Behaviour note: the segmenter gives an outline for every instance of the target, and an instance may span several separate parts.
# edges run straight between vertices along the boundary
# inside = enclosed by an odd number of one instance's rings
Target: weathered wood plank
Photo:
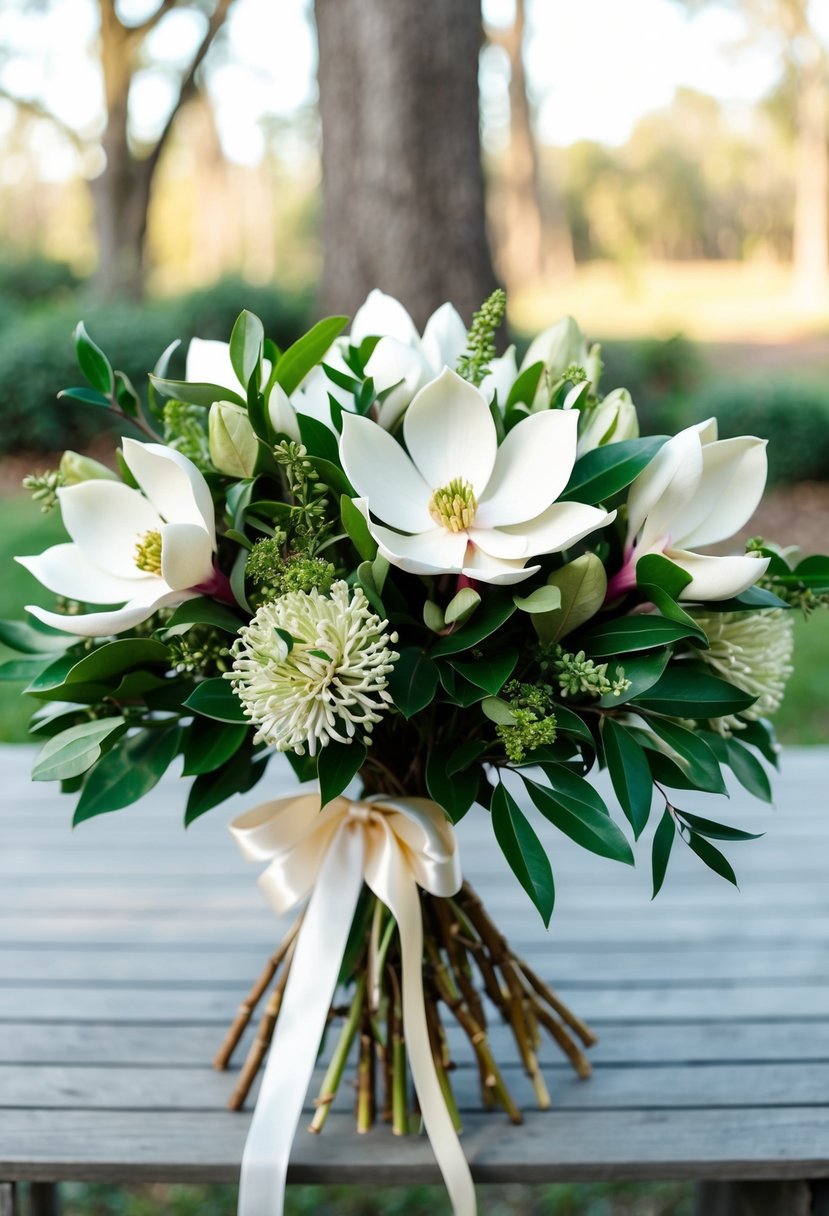
[[[720,1178],[740,1180],[829,1176],[829,1113],[824,1109],[779,1107],[774,1110],[631,1111],[621,1119],[616,1111],[528,1111],[522,1131],[505,1134],[509,1127],[501,1114],[468,1116],[462,1145],[479,1182],[527,1182]],[[0,1175],[13,1180],[235,1182],[249,1120],[247,1115],[164,1112],[152,1113],[68,1111],[19,1111],[0,1141]],[[402,1185],[441,1181],[425,1137],[393,1137],[386,1126],[360,1138],[353,1134],[353,1116],[333,1114],[323,1136],[297,1135],[288,1177],[291,1182],[394,1183]]]

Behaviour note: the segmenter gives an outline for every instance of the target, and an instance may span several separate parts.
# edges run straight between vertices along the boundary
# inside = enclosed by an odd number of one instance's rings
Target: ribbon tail
[[[325,855],[305,913],[242,1160],[238,1216],[283,1216],[286,1178],[290,1152],[313,1071],[363,880],[364,835],[342,827],[337,831]]]
[[[394,871],[376,892],[396,918],[400,938],[404,1031],[409,1059],[425,1128],[452,1202],[454,1216],[476,1216],[477,1208],[471,1173],[446,1104],[434,1066],[428,1032],[422,976],[423,956],[423,931],[420,901],[417,884],[396,849]]]

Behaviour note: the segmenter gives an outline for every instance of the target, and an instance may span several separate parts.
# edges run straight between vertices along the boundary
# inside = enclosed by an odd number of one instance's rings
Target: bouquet
[[[809,608],[829,595],[829,561],[755,539],[738,555],[705,554],[745,525],[762,497],[766,476],[765,441],[752,436],[718,440],[715,418],[666,436],[640,436],[635,404],[623,387],[601,395],[601,353],[568,317],[534,339],[519,366],[514,349],[495,355],[506,299],[496,291],[466,327],[449,303],[433,314],[421,336],[400,303],[373,291],[354,319],[327,317],[284,351],[266,336],[258,317],[242,311],[227,342],[191,341],[183,380],[170,377],[176,342],[153,369],[145,401],[79,325],[74,339],[86,386],[64,390],[65,402],[115,413],[127,432],[117,453],[117,471],[68,451],[57,470],[26,479],[45,510],[59,504],[69,541],[19,561],[59,599],[53,612],[30,605],[31,623],[3,623],[0,640],[22,653],[5,675],[29,674],[34,735],[44,741],[32,774],[78,796],[75,824],[136,802],[175,762],[189,780],[185,824],[260,782],[274,753],[284,753],[300,787],[294,796],[257,805],[230,826],[246,857],[269,864],[260,881],[279,914],[308,901],[242,1006],[215,1061],[225,1068],[260,1000],[266,1007],[230,1104],[240,1107],[271,1045],[244,1159],[240,1211],[279,1207],[290,1146],[324,1035],[331,1049],[310,1129],[320,1132],[350,1058],[356,1054],[358,1131],[367,1130],[379,1112],[401,1134],[424,1123],[458,1213],[474,1212],[474,1192],[458,1139],[446,1021],[461,1025],[480,1070],[482,1103],[521,1119],[486,1036],[492,1015],[506,1020],[541,1107],[550,1104],[537,1056],[542,1034],[551,1036],[583,1077],[592,1033],[505,941],[461,871],[453,827],[467,813],[490,816],[495,844],[546,925],[554,909],[554,876],[532,822],[540,815],[587,850],[627,865],[655,807],[659,816],[651,847],[654,896],[663,883],[673,847],[687,847],[725,879],[736,880],[718,842],[751,839],[750,833],[682,809],[682,791],[726,792],[722,769],[766,800],[777,749],[769,717],[780,704],[792,659],[791,608]],[[595,768],[607,768],[614,796],[610,808],[590,780]]]

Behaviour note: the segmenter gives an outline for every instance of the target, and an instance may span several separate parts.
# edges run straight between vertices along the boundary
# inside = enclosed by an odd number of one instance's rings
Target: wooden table
[[[823,789],[829,772],[829,748],[787,751],[773,811],[735,789],[732,800],[678,798],[679,804],[767,834],[763,840],[727,847],[743,885],[741,894],[710,874],[686,848],[675,847],[665,891],[650,905],[648,839],[639,844],[637,871],[584,853],[532,816],[552,855],[559,895],[550,935],[500,859],[485,812],[472,813],[459,829],[464,868],[509,936],[600,1035],[593,1079],[579,1083],[551,1045],[544,1053],[554,1109],[534,1112],[525,1078],[513,1063],[509,1081],[526,1106],[526,1124],[513,1130],[500,1113],[478,1113],[473,1069],[465,1056],[453,1078],[465,1115],[464,1147],[478,1181],[719,1180],[700,1191],[700,1214],[810,1211],[807,1181],[829,1178],[829,806]],[[71,804],[48,785],[29,785],[30,750],[5,748],[0,838],[0,1175],[6,1207],[11,1209],[14,1181],[32,1181],[37,1211],[55,1210],[54,1182],[235,1182],[249,1117],[224,1110],[234,1075],[213,1072],[209,1061],[242,995],[280,930],[224,825],[251,797],[213,812],[184,832],[181,826],[182,791],[171,778],[141,804],[70,830]],[[439,1180],[426,1139],[393,1137],[384,1126],[358,1139],[345,1095],[321,1138],[298,1132],[293,1155],[291,1182],[415,1183]],[[812,1183],[812,1212],[829,1212],[826,1183]],[[263,798],[286,785],[272,780]],[[754,1184],[735,1189],[722,1180]]]

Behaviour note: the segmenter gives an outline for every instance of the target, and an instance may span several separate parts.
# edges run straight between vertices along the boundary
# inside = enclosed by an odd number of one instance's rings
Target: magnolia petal
[[[522,530],[518,529],[511,533],[507,530],[478,528],[474,526],[468,529],[468,535],[470,542],[490,556],[505,559],[515,559],[527,556],[528,550],[526,539]]]
[[[631,543],[641,530],[642,534],[637,548],[646,549],[656,542],[656,538],[671,534],[674,518],[686,509],[697,491],[702,473],[702,448],[697,427],[689,427],[667,441],[652,460],[633,482],[628,497],[628,538]]]
[[[186,359],[185,380],[189,382],[213,384],[239,391],[240,385],[231,362],[228,343],[216,340],[206,340],[195,337],[189,343]]]
[[[770,559],[752,555],[726,556],[721,557],[694,553],[683,550],[666,549],[664,555],[691,575],[692,581],[681,591],[679,599],[686,601],[713,601],[730,599],[751,587],[766,571]]]
[[[297,414],[312,417],[336,433],[332,417],[330,396],[333,396],[345,408],[353,411],[354,407],[353,397],[338,389],[318,365],[306,377],[301,388],[295,391],[290,400]]]
[[[498,402],[502,410],[518,375],[515,346],[511,345],[503,355],[492,360],[489,365],[488,371],[480,385],[480,389],[489,403],[497,394]]]
[[[369,520],[369,530],[378,544],[380,553],[393,565],[414,574],[460,573],[467,547],[466,532],[454,533],[442,527],[412,535],[402,535]]]
[[[379,407],[378,421],[387,431],[392,429],[421,386],[428,379],[429,371],[423,358],[419,351],[400,342],[394,338],[386,337],[380,339],[366,365],[365,373],[373,379],[376,393],[387,393]]]
[[[193,524],[183,523],[170,523],[161,528],[161,553],[162,577],[171,590],[178,591],[194,588],[208,580],[213,572],[212,552],[213,548],[211,538],[203,528]]]
[[[134,597],[138,586],[142,583],[157,584],[158,579],[154,576],[139,572],[133,563],[131,568],[133,577],[123,578],[102,569],[93,563],[77,545],[72,543],[62,543],[48,549],[39,555],[19,557],[14,559],[30,572],[41,584],[54,593],[79,602],[104,604],[119,603]]]
[[[139,575],[135,562],[136,543],[148,532],[160,530],[162,521],[154,507],[140,492],[119,482],[91,480],[58,490],[63,521],[69,535],[91,564],[121,578],[135,578]]]
[[[456,308],[447,301],[433,313],[426,324],[420,344],[422,352],[431,369],[433,375],[438,374],[443,367],[455,368],[467,345],[467,328]]]
[[[538,572],[539,566],[526,567],[523,560],[510,560],[494,558],[470,544],[466,552],[462,572],[467,577],[476,581],[494,585],[508,585],[521,582]]]
[[[26,605],[26,611],[48,626],[80,637],[107,637],[132,628],[148,619],[161,607],[176,605],[196,596],[198,592],[178,592],[167,591],[151,600],[134,600],[116,610],[71,616],[51,612],[34,605]],[[161,580],[156,580],[158,588],[164,586]]]
[[[347,413],[343,417],[343,429],[340,441],[340,457],[347,476],[360,496],[366,498],[372,513],[394,527],[413,533],[431,532],[436,526],[428,511],[431,491],[399,443],[383,428],[366,418]]]
[[[145,443],[125,437],[122,441],[124,459],[146,496],[165,521],[187,523],[203,527],[211,538],[211,543],[215,548],[215,520],[212,496],[203,475],[188,458],[176,450],[161,444]]]
[[[476,496],[480,498],[486,488],[496,462],[497,440],[495,426],[485,399],[478,389],[446,367],[442,372],[419,391],[410,405],[404,419],[403,430],[407,448],[415,465],[432,491],[445,486],[454,478],[461,478],[470,483]]]
[[[586,535],[612,522],[616,513],[577,502],[556,502],[532,520],[503,529],[503,533],[519,535],[525,539],[527,555],[532,555],[558,552],[582,539]]]
[[[377,289],[373,289],[356,313],[351,326],[350,339],[352,345],[357,346],[367,337],[393,337],[405,344],[413,346],[419,341],[419,335],[413,321],[405,308],[399,301]]]
[[[275,382],[269,396],[268,403],[268,415],[271,426],[279,434],[284,435],[296,442],[300,442],[300,433],[296,415],[296,410],[281,385]]]
[[[702,449],[703,469],[698,491],[685,510],[673,520],[672,538],[679,546],[691,548],[717,543],[733,535],[750,519],[762,498],[767,474],[766,440],[753,437],[740,437],[707,444]]]
[[[550,410],[531,415],[519,422],[508,434],[498,450],[495,466],[485,493],[479,502],[476,522],[482,527],[497,527],[519,523],[537,516],[556,500],[569,480],[575,460],[578,418],[577,412]]]

